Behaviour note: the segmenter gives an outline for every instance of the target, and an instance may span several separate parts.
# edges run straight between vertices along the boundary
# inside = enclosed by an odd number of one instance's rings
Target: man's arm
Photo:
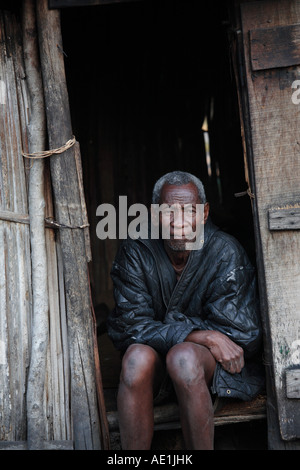
[[[217,331],[207,330],[195,330],[188,335],[184,341],[191,342],[202,345],[208,348],[216,361],[220,363],[225,370],[231,373],[239,373],[244,366],[244,354],[243,349],[231,340],[224,334]]]
[[[255,354],[260,346],[261,342],[261,330],[258,301],[256,293],[256,283],[253,269],[247,266],[239,266],[227,272],[223,273],[211,281],[205,295],[201,316],[197,315],[197,312],[188,315],[181,312],[172,311],[167,314],[165,319],[165,323],[170,323],[174,321],[180,321],[183,323],[193,324],[195,332],[192,337],[196,342],[203,341],[205,331],[209,336],[205,336],[205,340],[211,349],[221,361],[228,362],[228,358],[219,350],[224,347],[227,352],[229,340],[244,350],[245,357],[249,357]],[[222,341],[221,348],[216,344]],[[228,339],[224,339],[221,335],[222,333]],[[207,332],[214,332],[213,334]]]
[[[189,341],[204,345],[210,350],[216,361],[220,363],[225,370],[232,373],[241,371],[244,365],[244,353],[247,358],[257,352],[261,339],[261,334],[255,276],[253,268],[247,263],[239,263],[239,252],[229,252],[230,258],[228,262],[219,263],[219,270],[208,286],[202,308],[202,315],[198,316],[196,311],[194,315],[186,315],[180,312],[169,312],[165,319],[166,323],[179,320],[183,323],[192,323],[196,328],[186,336],[185,341]]]

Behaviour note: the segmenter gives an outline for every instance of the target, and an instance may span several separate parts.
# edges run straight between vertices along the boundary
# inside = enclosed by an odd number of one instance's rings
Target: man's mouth
[[[173,241],[177,241],[175,240],[181,241],[191,242],[191,238],[194,238],[195,234],[191,232],[189,233],[187,233],[183,231],[171,231],[170,234],[170,239]]]

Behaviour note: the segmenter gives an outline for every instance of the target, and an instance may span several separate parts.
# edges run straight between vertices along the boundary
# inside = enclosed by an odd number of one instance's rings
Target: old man
[[[176,171],[162,176],[154,185],[152,204],[173,209],[152,216],[152,223],[158,223],[161,231],[168,226],[170,237],[129,239],[122,243],[112,268],[112,277],[114,285],[115,307],[108,320],[108,332],[115,345],[122,353],[122,367],[117,399],[122,449],[151,449],[154,425],[153,405],[166,397],[170,390],[175,391],[179,407],[182,430],[186,449],[213,449],[214,441],[213,403],[215,397],[237,397],[247,401],[261,390],[262,378],[256,366],[256,355],[260,348],[261,334],[254,268],[251,265],[243,248],[233,237],[219,230],[210,220],[209,207],[201,180],[188,173]],[[190,233],[197,233],[197,224],[204,224],[204,236],[200,249],[186,249],[191,239]],[[196,209],[202,204],[204,217],[199,221],[199,213]]]

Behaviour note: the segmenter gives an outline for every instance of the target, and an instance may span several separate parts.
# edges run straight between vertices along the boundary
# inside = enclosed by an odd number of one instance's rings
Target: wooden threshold
[[[73,441],[69,440],[65,440],[57,441],[59,440],[54,440],[52,441],[45,441],[44,444],[43,449],[39,449],[42,450],[73,450],[74,448]],[[28,450],[27,441],[0,441],[0,450]]]
[[[247,402],[225,398],[222,402],[221,408],[216,410],[214,417],[215,426],[258,420],[266,418],[266,397],[263,395],[259,395],[254,400]],[[181,427],[179,417],[179,409],[177,403],[174,402],[154,407],[154,430],[159,430],[178,429]],[[114,409],[107,412],[107,416],[109,428],[110,431],[118,431],[119,427],[118,422],[118,412]]]

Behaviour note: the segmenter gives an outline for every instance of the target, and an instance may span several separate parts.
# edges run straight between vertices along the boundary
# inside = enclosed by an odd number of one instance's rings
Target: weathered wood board
[[[26,438],[26,408],[25,404],[26,372],[29,362],[31,303],[31,273],[29,224],[0,220],[0,227],[0,440],[21,440]],[[21,82],[18,76],[23,76],[21,63],[16,45],[19,34],[18,25],[9,14],[0,12],[0,73],[1,87],[0,120],[0,210],[7,214],[28,214],[26,180],[23,161],[21,153],[23,135],[25,130],[23,109],[19,101],[19,93]]]
[[[268,214],[269,218],[269,230],[296,230],[300,229],[300,207],[294,207],[292,208],[278,208],[270,209]]]
[[[60,225],[59,236],[64,274],[70,365],[71,405],[74,449],[101,449],[101,436],[95,378],[95,358],[93,330],[93,321],[89,288],[86,246],[87,241],[83,229],[85,216],[82,212],[83,206],[80,191],[80,177],[76,163],[76,156],[74,146],[59,155],[53,155],[50,159],[50,170],[52,183],[54,207],[57,221]],[[39,38],[41,65],[44,88],[49,146],[53,149],[63,146],[72,136],[72,129],[64,66],[64,61],[59,12],[54,10],[50,11],[46,0],[37,2],[37,27]]]
[[[299,232],[290,226],[288,230],[269,231],[269,209],[292,206],[300,201],[300,105],[295,105],[292,100],[292,87],[293,81],[300,78],[300,67],[294,63],[300,63],[300,57],[287,68],[275,50],[272,63],[267,63],[262,50],[256,49],[256,62],[262,64],[259,71],[253,64],[253,50],[251,55],[250,38],[258,38],[264,29],[265,49],[271,49],[275,36],[277,39],[283,36],[275,33],[279,28],[287,28],[300,22],[300,2],[291,1],[271,1],[249,2],[241,4],[241,14],[244,51],[246,83],[248,93],[251,135],[255,188],[253,187],[257,209],[265,279],[268,312],[263,313],[268,316],[271,337],[266,340],[271,342],[274,379],[276,391],[280,432],[283,440],[292,440],[300,437],[300,402],[287,397],[285,382],[285,370],[300,363],[300,239]],[[281,44],[281,50],[290,50],[290,55],[294,55],[294,43]]]
[[[50,9],[54,8],[54,9],[58,8],[71,7],[85,6],[98,5],[102,5],[118,3],[133,1],[141,1],[139,0],[49,0],[49,7]]]
[[[274,68],[285,67],[293,65],[299,65],[300,49],[300,24],[293,25],[281,26],[250,30],[250,42],[251,64],[252,70],[264,70]]]
[[[32,273],[29,223],[31,223],[28,204],[28,174],[32,166],[25,161],[21,152],[27,149],[29,111],[31,103],[28,91],[23,60],[22,38],[20,25],[14,15],[8,12],[0,12],[0,88],[0,229],[0,411],[0,447],[28,445],[25,441],[28,437],[27,423],[30,418],[30,411],[26,404],[28,380],[28,371],[31,355],[32,333]],[[59,258],[56,253],[56,240],[54,231],[46,229],[46,234],[48,279],[49,287],[49,340],[45,370],[47,379],[42,390],[44,397],[42,411],[45,417],[46,432],[45,439],[50,447],[53,440],[72,442],[71,420],[70,415],[69,364],[63,288],[63,275]],[[52,215],[51,184],[48,172],[45,176],[46,189],[45,194],[47,215]]]
[[[220,426],[228,424],[238,423],[264,419],[266,418],[266,401],[265,396],[260,395],[250,402],[245,402],[238,400],[224,399],[219,410],[215,411],[214,418],[214,422],[215,426]],[[181,428],[178,403],[172,402],[154,407],[154,429],[158,430],[177,429]],[[119,430],[118,413],[116,410],[116,404],[114,404],[113,408],[107,412],[110,431],[115,431]]]
[[[299,399],[300,397],[300,369],[298,368],[296,369],[291,369],[286,371],[286,386],[287,396],[288,398],[292,398]]]

